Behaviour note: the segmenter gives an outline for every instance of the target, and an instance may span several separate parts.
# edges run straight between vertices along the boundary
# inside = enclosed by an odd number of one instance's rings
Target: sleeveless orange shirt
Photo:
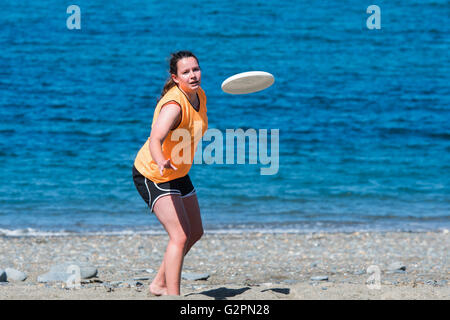
[[[208,124],[206,101],[206,95],[200,87],[197,92],[199,100],[199,107],[198,111],[191,105],[186,95],[178,86],[174,86],[164,95],[158,103],[155,109],[153,118],[152,127],[155,123],[162,108],[168,102],[173,101],[181,106],[181,121],[176,129],[170,130],[162,145],[162,152],[165,159],[171,159],[171,163],[178,169],[165,168],[162,177],[159,171],[159,167],[152,158],[149,147],[149,138],[139,151],[134,161],[134,165],[141,174],[151,180],[157,183],[165,182],[179,178],[187,175],[193,163],[195,153],[198,143],[206,132]]]

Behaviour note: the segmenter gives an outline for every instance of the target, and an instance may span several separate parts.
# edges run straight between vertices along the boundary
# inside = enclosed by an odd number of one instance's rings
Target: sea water
[[[155,105],[168,74],[168,56],[176,50],[190,50],[198,56],[202,72],[202,86],[207,96],[209,127],[225,133],[227,129],[279,130],[279,166],[276,174],[261,175],[262,163],[195,163],[189,174],[195,186],[206,232],[242,232],[253,230],[276,232],[351,231],[360,230],[437,230],[450,228],[450,111],[449,6],[447,1],[378,1],[374,3],[355,1],[153,1],[141,0],[119,1],[80,0],[73,3],[46,1],[0,1],[0,234],[12,235],[35,234],[164,232],[135,189],[131,174],[134,157],[149,135]],[[270,71],[275,77],[275,85],[263,91],[247,95],[230,95],[221,91],[220,85],[229,75],[252,70]],[[368,29],[366,8],[372,3],[380,8],[380,29]],[[67,8],[72,3],[80,8],[80,29],[69,29]]]

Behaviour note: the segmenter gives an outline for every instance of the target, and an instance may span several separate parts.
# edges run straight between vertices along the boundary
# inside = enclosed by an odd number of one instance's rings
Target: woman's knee
[[[179,233],[170,235],[170,242],[178,247],[183,248],[186,246],[189,240],[189,236],[184,232],[177,232]]]

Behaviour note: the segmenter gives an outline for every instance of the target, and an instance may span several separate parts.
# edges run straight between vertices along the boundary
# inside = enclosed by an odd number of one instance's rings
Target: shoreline
[[[275,228],[244,228],[240,227],[218,228],[205,227],[205,234],[215,235],[222,234],[240,234],[244,233],[257,234],[296,234],[303,235],[323,233],[326,234],[341,234],[364,233],[442,233],[447,234],[450,230],[446,227],[435,228],[425,229],[427,228],[405,229],[353,229],[349,230],[341,229],[315,229],[281,228],[283,227]],[[125,236],[134,235],[155,236],[166,235],[166,233],[160,225],[156,225],[158,226],[140,230],[129,228],[124,228],[120,230],[109,230],[87,231],[80,232],[61,229],[57,231],[53,230],[42,230],[31,228],[26,228],[8,229],[0,228],[0,237],[55,237],[90,236]]]
[[[207,232],[185,257],[183,272],[187,274],[208,274],[207,280],[181,280],[181,297],[151,297],[147,295],[148,285],[158,269],[163,256],[168,239],[167,235],[130,234],[124,235],[90,235],[42,236],[0,236],[0,269],[13,268],[28,274],[25,281],[0,282],[0,299],[127,299],[255,299],[290,299],[450,299],[450,273],[448,257],[450,250],[450,234],[445,230],[438,232],[371,232],[263,233],[259,232],[224,234]],[[64,282],[37,282],[38,277],[49,271],[52,266],[70,261],[88,263],[97,269],[96,277],[83,280],[80,289],[67,289]],[[380,278],[379,289],[370,288],[369,278],[374,274],[367,274],[369,266],[376,266]]]

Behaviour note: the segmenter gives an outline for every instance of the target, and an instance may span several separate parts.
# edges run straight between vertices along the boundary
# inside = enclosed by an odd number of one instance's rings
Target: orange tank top
[[[199,100],[199,107],[198,111],[192,106],[184,92],[175,85],[160,99],[155,109],[152,124],[153,127],[163,106],[170,101],[176,102],[181,108],[181,121],[176,129],[170,130],[162,145],[162,152],[165,159],[171,159],[171,163],[178,169],[165,168],[162,177],[159,171],[159,167],[152,158],[149,147],[149,138],[139,151],[134,161],[134,165],[141,174],[151,180],[157,183],[165,182],[179,178],[187,175],[193,163],[195,153],[198,143],[206,132],[208,124],[206,101],[206,95],[200,87],[197,92]]]

